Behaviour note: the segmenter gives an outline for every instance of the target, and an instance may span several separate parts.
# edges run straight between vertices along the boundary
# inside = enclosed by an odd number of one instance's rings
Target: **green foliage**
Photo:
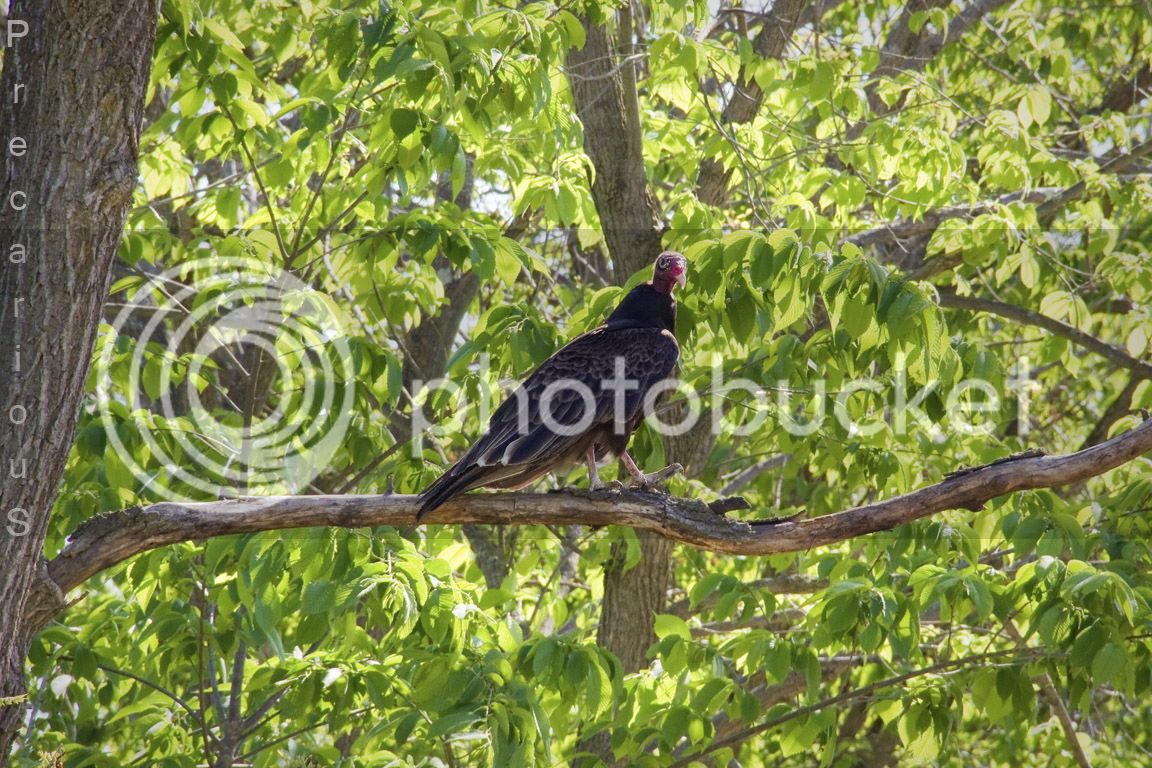
[[[1073,489],[1023,493],[828,548],[760,559],[678,549],[671,606],[655,618],[649,668],[629,675],[595,640],[612,542],[637,540],[620,530],[463,533],[454,529],[306,531],[216,539],[152,551],[93,579],[82,602],[39,636],[31,657],[33,724],[16,764],[37,765],[37,750],[63,749],[69,766],[249,764],[254,765],[566,765],[584,737],[605,734],[623,765],[713,764],[854,766],[895,754],[901,765],[1071,765],[1069,740],[1038,680],[1046,674],[1075,718],[1078,744],[1099,763],[1142,764],[1150,745],[1152,465],[1140,460]],[[1062,337],[988,314],[941,310],[938,290],[995,298],[1064,322],[1139,358],[1148,354],[1150,176],[1145,167],[1112,174],[1103,162],[1148,140],[1147,106],[1118,111],[1103,104],[1106,89],[1149,64],[1152,24],[1143,5],[1066,6],[1034,0],[1002,6],[919,68],[873,79],[898,4],[837,4],[779,60],[760,57],[731,12],[716,26],[707,2],[645,3],[639,89],[646,171],[665,225],[664,245],[684,251],[692,266],[678,315],[684,381],[705,395],[738,378],[748,386],[720,392],[719,433],[697,475],[672,480],[673,492],[707,499],[765,457],[786,457],[742,486],[757,516],[820,515],[897,494],[1024,448],[1078,449],[1132,376]],[[586,41],[579,11],[614,25],[616,5],[427,0],[400,4],[210,0],[166,0],[156,49],[137,196],[112,297],[163,305],[168,290],[149,276],[191,262],[211,274],[235,256],[292,273],[338,317],[355,384],[344,400],[299,416],[322,424],[335,410],[349,417],[346,431],[308,487],[266,486],[262,492],[419,490],[479,431],[479,393],[530,370],[569,337],[598,323],[621,295],[604,254],[581,125],[568,94],[564,56]],[[83,519],[171,494],[213,498],[170,471],[231,455],[194,426],[192,407],[163,418],[125,397],[139,388],[153,401],[190,380],[218,422],[237,427],[256,416],[231,361],[198,349],[149,344],[134,325],[102,328],[95,355],[108,354],[109,424],[84,411],[46,548],[52,554]],[[466,294],[461,333],[443,341],[446,374],[460,392],[420,392],[406,339]],[[271,388],[263,413],[298,406],[306,356],[278,339],[276,356],[290,373]],[[1003,396],[967,428],[948,398],[966,378],[989,381]],[[760,87],[764,105],[752,122],[716,126],[734,82]],[[717,207],[697,199],[696,180],[707,159],[732,172],[729,201]],[[447,427],[414,454],[403,446],[414,403]],[[963,7],[951,4],[913,15],[908,28],[941,35]],[[1104,432],[1130,427],[1152,396],[1145,380]],[[650,429],[632,443],[642,465],[657,466],[665,448]],[[1025,418],[1010,384],[1022,369],[1036,379]],[[918,408],[900,424],[890,394],[902,388]],[[497,551],[506,568],[494,573],[473,550]],[[881,385],[878,391],[848,389],[865,375]],[[476,277],[479,289],[461,294],[462,276]],[[1041,202],[1077,188],[1050,211]]]

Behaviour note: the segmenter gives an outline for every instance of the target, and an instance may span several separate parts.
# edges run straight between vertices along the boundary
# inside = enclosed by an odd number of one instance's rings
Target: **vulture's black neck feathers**
[[[632,289],[608,318],[605,324],[608,330],[617,330],[629,328],[646,328],[663,329],[675,333],[676,302],[671,294],[658,291],[651,283],[643,283]]]

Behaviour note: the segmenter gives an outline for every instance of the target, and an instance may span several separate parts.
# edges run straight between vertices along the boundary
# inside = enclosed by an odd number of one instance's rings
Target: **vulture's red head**
[[[660,293],[671,294],[676,284],[683,288],[686,284],[687,261],[683,255],[675,251],[665,251],[660,254],[655,262],[652,283],[653,287]]]

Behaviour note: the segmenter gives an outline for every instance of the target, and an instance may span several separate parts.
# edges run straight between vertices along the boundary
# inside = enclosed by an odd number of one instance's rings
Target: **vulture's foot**
[[[645,473],[638,471],[635,473],[629,487],[636,489],[647,490],[656,490],[663,491],[661,484],[669,478],[683,471],[683,466],[678,463],[674,463],[656,472],[650,473]]]
[[[597,491],[601,490],[605,487],[599,476],[596,463],[594,447],[589,447],[585,457],[589,478],[589,487],[591,491]]]

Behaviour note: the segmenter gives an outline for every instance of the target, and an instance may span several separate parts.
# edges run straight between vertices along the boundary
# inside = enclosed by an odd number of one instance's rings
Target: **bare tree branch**
[[[692,637],[697,639],[717,635],[721,635],[746,630],[765,630],[770,632],[781,633],[796,629],[808,614],[802,609],[794,608],[779,610],[770,615],[755,615],[745,619],[739,619],[706,623],[699,626],[693,626],[690,631]]]
[[[949,509],[980,509],[988,500],[1018,491],[1063,486],[1090,479],[1131,461],[1152,449],[1152,419],[1136,428],[1092,448],[1062,456],[1026,456],[959,472],[938,483],[900,496],[817,518],[742,522],[726,518],[702,501],[647,493],[570,490],[557,493],[488,493],[460,496],[430,515],[431,524],[482,523],[512,525],[545,524],[625,525],[702,549],[738,555],[763,555],[802,551],[893,528]],[[200,503],[167,502],[97,516],[82,524],[48,566],[48,576],[65,592],[80,585],[88,578],[139,553],[178,542],[227,535],[316,526],[359,528],[380,525],[414,525],[419,498],[411,495],[331,496],[255,497]]]
[[[1130,377],[1128,382],[1106,409],[1080,447],[1085,448],[1105,440],[1113,424],[1126,415],[1132,409],[1132,399],[1138,387],[1144,379],[1137,374]]]
[[[842,241],[863,247],[880,244],[895,244],[905,240],[931,235],[943,221],[960,218],[967,219],[993,212],[1006,205],[1017,202],[1036,204],[1042,203],[1065,192],[1065,188],[1053,187],[1043,187],[1024,192],[1016,192],[1003,195],[994,200],[969,206],[947,206],[928,211],[919,219],[888,222],[846,237]]]
[[[1096,108],[1089,110],[1089,114],[1101,114],[1108,111],[1121,112],[1127,112],[1137,103],[1152,94],[1152,64],[1145,63],[1117,78],[1110,84],[1104,97]]]
[[[199,724],[202,730],[204,738],[218,743],[215,737],[204,724],[203,718],[194,710],[188,702],[171,690],[151,680],[137,674],[98,662],[95,666],[106,673],[127,678],[143,685],[165,696],[186,712],[192,721]]]
[[[898,675],[857,688],[793,710],[755,726],[747,727],[716,739],[704,749],[671,763],[668,768],[681,768],[701,760],[704,756],[728,747],[735,747],[750,738],[787,722],[807,716],[832,706],[874,696],[886,689],[902,685],[910,680],[952,669],[960,669],[986,663],[1021,664],[1053,657],[1059,654],[1037,649],[995,651],[942,661],[923,668]]]
[[[1060,693],[1057,689],[1050,674],[1044,671],[1036,678],[1042,693],[1048,702],[1063,730],[1070,750],[1079,768],[1092,768],[1092,765],[1079,741],[1076,726]]]
[[[1064,732],[1069,748],[1079,768],[1092,768],[1090,762],[1079,741],[1076,726],[1060,692],[1056,687],[1051,675],[1046,670],[1036,676],[1036,681],[1044,697]],[[1023,647],[1024,640],[1013,622],[1009,620],[1005,625],[1006,633]]]
[[[829,583],[827,580],[802,574],[780,574],[752,581],[745,585],[749,591],[765,590],[775,595],[788,594],[811,594],[827,587]],[[685,618],[693,614],[707,609],[714,605],[718,599],[717,594],[713,593],[696,605],[692,605],[690,599],[686,598],[677,601],[666,608],[664,612]]]
[[[1098,354],[1118,366],[1132,371],[1144,379],[1152,378],[1152,364],[1132,357],[1122,350],[1068,324],[1035,311],[1004,302],[983,298],[958,295],[951,291],[941,290],[939,294],[940,307],[990,313],[1023,324],[1041,328],[1065,339],[1085,349]]]
[[[945,220],[959,218],[969,219],[995,210],[998,206],[1016,202],[1035,204],[1037,220],[1042,225],[1048,224],[1067,206],[1083,197],[1087,189],[1086,182],[1082,181],[1065,188],[1039,188],[1030,191],[1005,195],[994,201],[973,206],[952,206],[929,211],[920,220],[889,223],[846,237],[845,241],[860,245],[891,245],[902,246],[899,259],[887,259],[906,271],[912,279],[926,279],[953,266],[958,260],[947,255],[927,260],[926,253],[933,231]],[[1152,154],[1152,139],[1133,146],[1130,152],[1115,154],[1102,159],[1097,172],[1117,174],[1127,171]]]
[[[1008,0],[975,0],[949,22],[947,30],[935,35],[923,34],[923,27],[918,34],[911,31],[910,24],[913,15],[918,12],[948,4],[943,0],[911,0],[895,21],[882,48],[879,65],[864,88],[872,113],[881,117],[894,112],[899,106],[888,107],[879,96],[878,87],[881,82],[906,72],[923,72],[929,62],[941,52],[947,43],[956,41],[986,15],[1006,4]],[[870,122],[862,120],[852,125],[845,133],[844,144],[851,144],[862,136]]]
[[[879,78],[891,78],[905,72],[922,72],[930,61],[938,55],[947,43],[957,40],[987,15],[1006,4],[1008,0],[975,0],[968,5],[948,23],[947,29],[938,34],[930,35],[911,31],[910,22],[914,14],[928,9],[948,6],[948,0],[911,0],[897,18],[881,51],[880,63],[866,89],[872,110],[877,114],[884,114],[890,111],[878,97],[876,89]],[[859,136],[859,131],[855,136],[850,136],[850,141]]]
[[[947,0],[910,0],[895,20],[882,48],[878,66],[864,86],[864,92],[874,119],[856,121],[844,131],[840,143],[845,146],[857,143],[868,128],[878,120],[894,114],[902,108],[908,92],[904,92],[892,106],[887,105],[881,96],[879,88],[882,83],[904,73],[921,73],[946,45],[961,38],[981,19],[1007,3],[1007,0],[975,0],[949,21],[947,29],[936,35],[926,34],[923,26],[915,33],[910,29],[913,15],[923,11],[948,5]],[[845,165],[834,151],[826,158],[826,166],[838,170],[844,170]],[[819,192],[811,198],[816,201],[820,196]],[[922,246],[911,251],[922,251]]]
[[[753,48],[762,59],[778,59],[785,53],[796,29],[819,18],[827,7],[839,4],[838,2],[807,2],[803,0],[778,0],[764,17],[763,23],[753,42]],[[759,111],[764,95],[759,85],[749,72],[742,69],[730,100],[722,113],[721,124],[746,123],[752,120]],[[713,157],[702,161],[697,179],[697,196],[704,203],[715,206],[722,206],[726,203],[732,171]]]
[[[1152,155],[1152,138],[1134,146],[1129,153],[1121,153],[1114,155],[1101,164],[1100,173],[1121,173],[1133,165],[1138,161]],[[1038,206],[1037,211],[1038,219],[1042,222],[1050,220],[1062,209],[1068,204],[1081,198],[1087,189],[1085,181],[1080,181],[1060,194],[1055,196]]]
[[[912,31],[911,22],[914,16],[928,10],[942,7],[949,4],[948,0],[910,0],[895,19],[884,43],[881,48],[879,63],[872,75],[868,90],[869,99],[873,112],[878,114],[888,111],[877,95],[875,86],[881,78],[891,78],[905,71],[921,71],[926,65],[930,57],[927,36],[922,36],[920,30]],[[933,46],[937,52],[940,46]]]
[[[720,495],[729,495],[737,492],[750,484],[760,476],[765,473],[784,466],[792,458],[791,454],[777,454],[761,461],[743,470],[720,490]]]
[[[775,705],[795,699],[808,688],[807,676],[797,672],[792,672],[782,682],[772,685],[759,685],[749,691],[756,699],[762,711],[766,711]],[[821,681],[826,682],[844,671],[861,664],[867,659],[855,657],[834,657],[821,660]],[[742,724],[739,720],[732,720],[725,712],[713,717],[714,739],[723,739],[740,732]],[[677,758],[688,751],[682,747],[676,751]]]

